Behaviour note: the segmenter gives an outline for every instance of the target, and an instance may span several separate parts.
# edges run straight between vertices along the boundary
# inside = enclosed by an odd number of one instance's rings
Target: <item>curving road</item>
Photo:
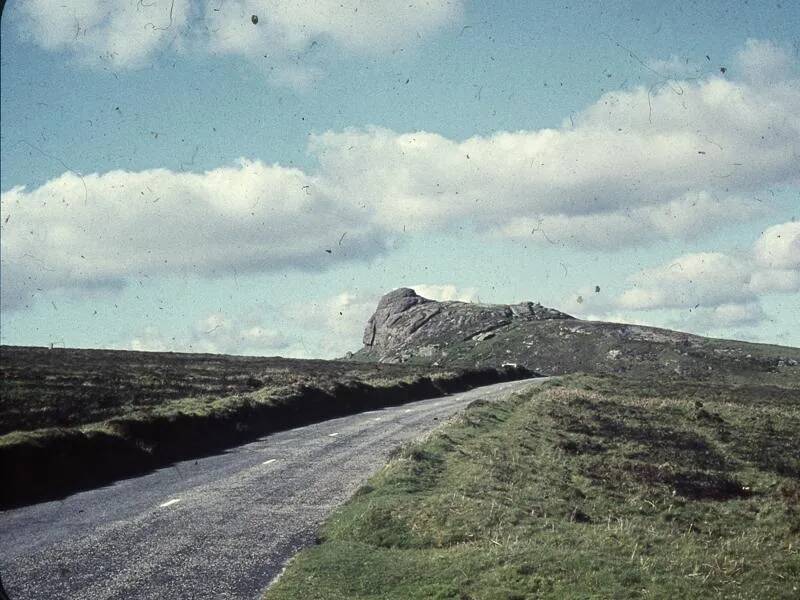
[[[545,378],[496,384],[453,395],[339,418],[274,434],[218,455],[185,462],[103,488],[76,494],[62,501],[43,503],[0,513],[0,574],[11,600],[39,600],[52,598],[111,599],[146,599],[257,598],[297,550],[313,542],[318,525],[370,475],[385,462],[390,451],[400,443],[426,433],[475,399],[498,399]]]

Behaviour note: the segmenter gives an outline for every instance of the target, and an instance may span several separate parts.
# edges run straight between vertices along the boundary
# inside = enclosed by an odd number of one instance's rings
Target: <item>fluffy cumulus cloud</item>
[[[391,0],[323,0],[287,2],[279,0],[232,0],[222,3],[215,0],[208,0],[203,3],[203,11],[211,32],[211,43],[214,50],[252,56],[260,56],[264,53],[277,50],[295,54],[307,50],[314,41],[330,41],[350,51],[371,53],[388,50],[452,22],[461,13],[461,1],[427,0],[411,3],[401,3]]]
[[[171,43],[184,28],[192,10],[190,0],[165,0],[109,2],[102,0],[72,0],[68,2],[54,2],[50,0],[25,0],[13,4],[14,9],[8,17],[17,22],[20,35],[48,50],[66,52],[82,63],[94,66],[106,65],[114,69],[141,68],[158,52]]]
[[[769,227],[760,237],[755,245],[754,252],[755,258],[759,264],[771,270],[796,270],[800,268],[800,222],[790,222]]]
[[[664,265],[651,269],[643,270],[632,278],[633,287],[622,294],[618,302],[622,308],[633,309],[679,308],[703,305],[720,305],[732,302],[751,301],[755,298],[755,294],[749,287],[752,272],[751,267],[739,258],[720,253],[698,253],[681,256]]]
[[[280,311],[282,321],[293,331],[297,332],[299,345],[303,348],[304,356],[331,358],[344,356],[346,352],[359,350],[366,322],[374,311],[381,294],[373,291],[359,292],[345,291],[319,300],[306,302],[301,305],[291,304],[283,306]]]
[[[352,55],[382,53],[416,42],[429,33],[456,21],[461,12],[461,0],[425,0],[421,2],[405,3],[392,0],[322,0],[293,2],[254,0],[236,0],[220,3],[216,0],[206,0],[202,5],[208,32],[208,50],[215,53],[235,55],[271,66],[273,82],[297,88],[305,87],[321,74],[318,62],[331,59],[341,52]]]
[[[340,53],[357,54],[380,53],[415,43],[427,34],[456,21],[462,10],[462,0],[424,0],[412,3],[398,3],[391,0],[301,0],[288,2],[281,0],[129,0],[118,2],[87,0],[55,3],[50,0],[24,0],[13,14],[21,36],[48,50],[66,52],[82,63],[92,66],[109,65],[115,69],[142,68],[169,47],[188,52],[234,55],[268,65],[275,83],[302,89],[322,74],[319,63],[336,58]]]
[[[450,301],[473,302],[479,301],[479,297],[476,289],[471,287],[467,288],[463,288],[450,284],[418,284],[407,286],[416,291],[418,295],[430,299],[440,301]]]
[[[592,249],[611,250],[627,246],[647,245],[660,240],[672,239],[690,241],[699,238],[701,234],[730,222],[741,221],[761,213],[764,209],[752,201],[736,195],[729,195],[721,198],[711,191],[690,192],[679,198],[654,205],[632,206],[606,212],[573,215],[559,214],[515,218],[501,229],[502,234],[516,238],[527,237],[536,241]]]
[[[790,222],[767,228],[748,252],[737,255],[730,255],[722,253],[700,253],[681,256],[659,267],[642,271],[632,278],[633,287],[622,294],[619,300],[620,307],[633,309],[678,308],[695,305],[714,306],[743,305],[753,303],[762,295],[770,293],[788,293],[800,291],[800,222]]]
[[[800,85],[790,68],[764,82],[755,82],[749,70],[742,67],[741,79],[727,79],[718,73],[699,80],[663,82],[658,86],[608,93],[560,128],[498,133],[458,141],[430,132],[399,133],[378,128],[325,132],[310,142],[334,194],[341,197],[357,195],[374,207],[379,221],[389,227],[397,224],[423,231],[467,224],[503,235],[587,248],[610,248],[665,239],[689,240],[725,223],[747,220],[763,208],[753,195],[768,186],[797,185],[800,171]],[[744,62],[752,48],[762,47],[752,43],[741,54]]]
[[[768,40],[749,39],[742,50],[738,53],[736,62],[737,66],[748,80],[760,84],[773,84],[787,79],[787,75],[796,70],[796,65],[792,60],[789,54],[781,47]]]
[[[117,171],[81,176],[69,172],[31,191],[17,186],[2,195],[2,230],[3,306],[9,309],[26,303],[39,292],[55,289],[81,290],[118,289],[132,279],[162,274],[192,274],[211,277],[246,272],[263,272],[283,269],[322,270],[337,262],[372,257],[384,250],[386,235],[366,218],[356,204],[346,205],[327,195],[317,179],[294,169],[242,160],[238,164],[201,173],[184,173],[157,169],[138,172]]]
[[[128,345],[131,350],[148,351],[184,351],[212,353],[256,355],[268,355],[285,354],[287,349],[291,348],[290,340],[282,333],[265,326],[258,318],[240,319],[231,318],[221,313],[213,313],[195,323],[190,329],[179,336],[168,337],[155,327],[148,327]]]
[[[116,289],[140,273],[193,273],[210,276],[235,270],[263,271],[293,267],[318,270],[341,260],[368,258],[384,251],[404,230],[430,234],[468,226],[489,236],[504,236],[592,251],[649,244],[662,240],[691,240],[728,223],[749,220],[770,203],[756,201],[755,193],[772,186],[798,186],[800,169],[800,85],[785,51],[765,42],[747,42],[731,80],[718,73],[705,78],[608,93],[560,128],[496,133],[457,141],[431,132],[400,133],[376,127],[324,132],[311,137],[309,150],[317,165],[311,172],[248,160],[202,173],[179,173],[158,169],[136,172],[116,171],[82,177],[68,172],[35,189],[15,187],[2,194],[2,211],[10,220],[2,224],[3,294],[6,307],[23,304],[37,291],[57,288]],[[793,224],[766,232],[749,259],[765,267],[760,270],[739,266],[729,257],[711,254],[682,257],[681,264],[647,276],[676,286],[672,302],[709,301],[721,303],[726,290],[745,289],[744,303],[765,290],[795,289],[797,245],[789,239]],[[627,308],[638,310],[664,302],[658,289],[641,286],[622,300]],[[680,283],[694,272],[713,284]],[[350,26],[335,25],[337,40]]]
[[[770,227],[762,233],[749,250],[736,254],[716,252],[694,253],[677,257],[657,267],[643,270],[630,277],[628,288],[615,298],[594,300],[585,290],[586,305],[572,307],[578,315],[590,318],[607,319],[612,315],[623,321],[643,320],[652,324],[663,324],[671,326],[689,326],[701,332],[716,330],[723,328],[752,326],[762,323],[768,317],[761,304],[763,297],[774,294],[797,294],[800,290],[800,222],[789,222]],[[658,311],[661,316],[648,320],[648,316]]]

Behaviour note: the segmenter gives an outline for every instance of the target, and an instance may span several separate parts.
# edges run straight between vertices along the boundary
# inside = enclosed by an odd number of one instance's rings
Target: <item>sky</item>
[[[363,328],[381,295],[403,285],[433,299],[501,303],[534,300],[582,318],[646,324],[714,336],[800,347],[800,5],[795,2],[532,2],[300,0],[8,0],[2,16],[0,79],[0,340],[3,344],[202,352],[332,358],[360,348]]]

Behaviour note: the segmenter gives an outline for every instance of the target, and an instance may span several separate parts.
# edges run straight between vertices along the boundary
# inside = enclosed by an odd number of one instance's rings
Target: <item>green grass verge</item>
[[[797,389],[720,386],[702,388],[687,382],[644,383],[622,378],[571,376],[497,404],[478,403],[427,440],[404,448],[325,524],[319,544],[300,553],[265,597],[270,600],[290,599],[445,598],[797,598],[800,593],[800,397]]]

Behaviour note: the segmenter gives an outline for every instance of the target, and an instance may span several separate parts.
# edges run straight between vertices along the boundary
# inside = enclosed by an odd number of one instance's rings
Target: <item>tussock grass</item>
[[[412,383],[422,376],[448,379],[455,371],[419,366],[389,365],[335,361],[151,352],[70,349],[0,346],[0,434],[49,428],[72,428],[120,418],[140,419],[183,414],[208,414],[236,407],[244,402],[275,402],[300,395],[306,387],[332,391],[336,386],[362,384],[383,387]]]
[[[796,598],[800,592],[800,400],[798,389],[768,390],[719,385],[704,390],[687,381],[647,382],[619,378],[570,376],[500,403],[474,403],[463,416],[420,443],[405,447],[324,525],[319,545],[301,552],[267,594],[267,599],[470,598]]]
[[[303,360],[89,350],[50,350],[3,346],[0,375],[0,460],[4,465],[5,486],[0,489],[0,508],[60,497],[68,493],[146,471],[175,461],[219,451],[273,431],[366,410],[440,395],[498,381],[529,376],[525,369],[502,369],[444,370],[421,366],[358,364],[342,361]]]

